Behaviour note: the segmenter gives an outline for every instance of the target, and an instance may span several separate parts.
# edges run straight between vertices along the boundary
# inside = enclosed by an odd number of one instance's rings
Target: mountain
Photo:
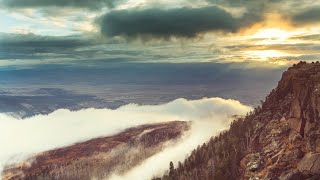
[[[56,110],[61,109],[78,110],[88,108],[104,108],[115,109],[128,103],[118,100],[107,100],[97,97],[93,95],[83,94],[78,93],[68,90],[57,88],[41,88],[33,90],[28,90],[28,88],[23,88],[21,90],[14,88],[9,89],[11,90],[0,90],[0,113],[5,113],[15,117],[21,118],[25,118],[34,116],[40,114],[48,114],[53,112]]]
[[[320,120],[320,62],[308,64],[304,62],[300,62],[283,73],[282,77],[277,86],[266,98],[264,102],[244,117],[236,119],[231,125],[230,129],[211,139],[208,143],[204,144],[193,151],[189,157],[183,162],[179,162],[176,168],[170,161],[168,173],[162,177],[153,179],[176,180],[205,180],[209,179],[224,180],[242,179],[257,180],[261,179],[268,180],[295,180],[306,179],[313,180],[320,179],[320,130],[319,126]]]
[[[161,177],[153,179],[162,180],[206,180],[210,179],[221,180],[247,179],[252,180],[281,180],[320,179],[320,130],[319,125],[320,117],[320,62],[309,64],[301,62],[285,71],[277,86],[258,107],[244,117],[238,116],[231,125],[229,130],[211,138],[207,143],[198,146],[183,162],[179,162],[176,168],[170,161],[168,172]],[[100,179],[106,178],[115,172],[120,174],[125,172],[163,149],[166,143],[178,141],[182,134],[190,128],[189,123],[176,121],[165,123],[146,125],[128,129],[118,134],[108,137],[102,137],[37,154],[21,163],[8,165],[1,174],[4,179],[59,179],[78,180],[95,178]]]
[[[175,121],[164,123],[145,125],[128,129],[114,136],[98,138],[76,144],[70,146],[52,150],[38,154],[21,163],[7,166],[2,173],[3,179],[11,180],[16,179],[27,179],[32,180],[36,179],[85,180],[90,179],[95,177],[99,179],[106,178],[114,172],[122,173],[140,163],[144,160],[160,151],[164,147],[167,142],[177,140],[182,136],[182,134],[190,128],[188,122]]]

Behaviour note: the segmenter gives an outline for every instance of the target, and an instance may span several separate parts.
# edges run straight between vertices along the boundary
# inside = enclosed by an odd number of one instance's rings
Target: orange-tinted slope
[[[185,122],[176,121],[174,122],[146,125],[128,129],[123,132],[113,136],[96,138],[88,141],[75,144],[71,146],[48,151],[34,156],[25,162],[7,167],[2,173],[2,177],[5,179],[76,179],[90,179],[94,177],[101,178],[106,177],[115,171],[124,172],[133,167],[145,159],[160,151],[166,142],[178,139],[185,131],[189,129],[189,123]]]

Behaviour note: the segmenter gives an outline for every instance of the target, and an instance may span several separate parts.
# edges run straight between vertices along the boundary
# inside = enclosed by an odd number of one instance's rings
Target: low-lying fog
[[[203,98],[205,99],[194,100],[178,99],[162,105],[143,105],[129,104],[114,110],[108,109],[85,109],[78,111],[72,111],[61,109],[47,115],[39,115],[24,119],[18,119],[4,114],[0,114],[0,170],[7,164],[21,161],[37,153],[56,148],[67,146],[79,142],[102,136],[109,136],[121,132],[127,128],[134,127],[139,125],[172,121],[192,121],[192,126],[190,132],[181,139],[181,141],[165,148],[165,149],[146,160],[138,166],[131,169],[124,175],[113,174],[109,179],[149,179],[154,176],[163,173],[168,167],[170,161],[176,162],[182,160],[198,145],[204,143],[219,132],[228,128],[232,120],[231,115],[244,115],[252,108],[242,104],[238,101],[218,98]]]

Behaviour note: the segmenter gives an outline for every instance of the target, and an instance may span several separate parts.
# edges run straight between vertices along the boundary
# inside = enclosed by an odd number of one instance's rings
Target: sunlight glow
[[[261,39],[263,39],[257,43],[259,44],[271,44],[282,43],[288,39],[288,38],[292,36],[292,33],[289,32],[284,30],[273,28],[270,28],[266,29],[262,29],[257,32],[257,33],[252,36],[252,38]]]
[[[245,53],[249,56],[250,56],[255,59],[262,61],[266,61],[270,58],[275,58],[279,57],[288,56],[289,54],[279,51],[275,50],[255,50],[253,51],[248,51]]]

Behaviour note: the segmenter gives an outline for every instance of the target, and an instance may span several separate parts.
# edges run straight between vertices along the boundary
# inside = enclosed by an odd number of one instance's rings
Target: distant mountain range
[[[86,108],[107,108],[114,109],[126,104],[126,102],[114,100],[110,101],[98,98],[93,95],[81,94],[66,90],[57,88],[41,88],[29,91],[19,94],[10,94],[10,92],[4,92],[0,93],[0,112],[9,114],[16,117],[20,118],[24,118],[32,116],[39,114],[48,114],[56,110],[61,109],[78,110]]]

